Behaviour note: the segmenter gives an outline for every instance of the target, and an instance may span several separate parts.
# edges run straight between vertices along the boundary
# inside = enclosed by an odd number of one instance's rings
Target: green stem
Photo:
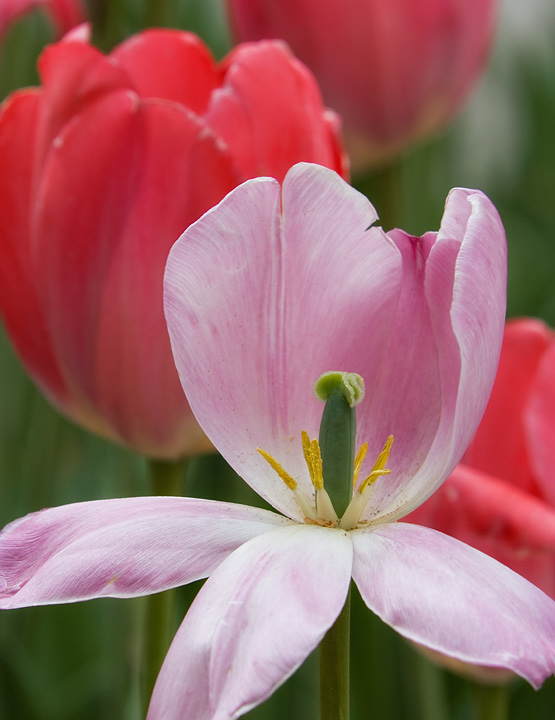
[[[411,659],[414,667],[417,684],[416,692],[418,697],[421,720],[443,720],[449,718],[449,710],[444,679],[444,672],[437,666],[412,647],[406,646],[411,653]]]
[[[509,699],[510,689],[508,685],[490,685],[475,683],[473,685],[477,720],[507,720],[509,716]]]
[[[144,701],[147,707],[158,674],[172,639],[174,628],[175,590],[169,590],[144,598],[145,605],[144,612],[144,628],[141,675],[141,688]],[[148,464],[151,492],[152,496],[177,496],[182,495],[188,460],[170,461],[148,460]]]
[[[350,588],[344,607],[336,621],[322,640],[320,646],[320,714],[321,720],[349,720],[350,714],[349,682],[350,676],[350,619],[351,591]]]
[[[148,0],[145,16],[145,27],[163,27],[170,26],[173,14],[173,4],[172,0]]]
[[[180,496],[184,494],[184,483],[189,463],[189,459],[183,459],[175,461],[155,460],[151,458],[148,462],[149,479],[151,495],[156,496]]]

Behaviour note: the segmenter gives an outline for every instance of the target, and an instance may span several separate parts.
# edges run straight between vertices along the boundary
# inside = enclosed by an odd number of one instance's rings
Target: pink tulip
[[[414,521],[436,528],[473,546],[494,557],[525,577],[555,599],[555,337],[552,331],[539,321],[530,319],[511,320],[506,326],[499,368],[493,391],[482,422],[462,461],[439,491],[414,514]]]
[[[62,35],[86,19],[82,4],[77,0],[0,0],[0,37],[4,34],[11,23],[36,8],[43,8],[51,19],[58,34]]]
[[[349,152],[355,167],[363,167],[383,160],[441,128],[458,110],[471,90],[482,67],[491,38],[496,0],[338,0],[228,0],[228,8],[236,34],[241,40],[279,37],[285,39],[297,55],[312,69],[321,85],[325,101],[342,114]]]
[[[311,160],[346,173],[335,114],[324,109],[315,80],[280,41],[241,45],[218,65],[198,38],[190,33],[154,29],[128,39],[107,57],[89,44],[85,26],[45,50],[39,63],[43,86],[14,93],[3,105],[0,116],[0,198],[2,205],[0,228],[0,310],[9,334],[28,372],[52,402],[76,422],[151,456],[168,458],[194,452],[208,445],[190,411],[179,384],[163,315],[162,278],[168,251],[183,230],[243,180],[262,174],[282,179],[289,167],[299,160]]]
[[[0,607],[8,608],[73,601],[102,596],[129,597],[155,592],[208,576],[171,646],[152,697],[148,720],[232,720],[263,701],[299,666],[338,617],[353,577],[368,607],[404,636],[459,659],[511,669],[537,686],[555,670],[555,602],[498,562],[454,539],[430,529],[397,521],[436,490],[458,462],[482,415],[494,379],[502,337],[505,307],[506,252],[503,228],[493,204],[479,191],[456,189],[449,194],[440,230],[416,239],[399,230],[383,233],[370,202],[328,169],[301,163],[290,170],[282,186],[266,177],[245,182],[189,228],[170,252],[165,279],[165,307],[172,345],[185,392],[203,429],[228,461],[278,512],[191,498],[132,498],[76,504],[32,514],[9,525],[0,535]],[[359,377],[352,383],[358,406],[358,444],[367,440],[368,462],[363,462],[345,513],[338,519],[318,482],[312,452],[301,446],[301,431],[316,437],[323,406],[312,394],[313,379],[328,368],[348,367],[367,379],[364,398]],[[389,433],[395,437],[394,446],[372,465]],[[268,452],[283,469],[276,472],[259,451]]]

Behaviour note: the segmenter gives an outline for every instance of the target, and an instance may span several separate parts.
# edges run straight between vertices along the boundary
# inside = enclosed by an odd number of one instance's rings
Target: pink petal
[[[287,174],[281,197],[279,185],[274,180],[262,179],[245,182],[186,232],[171,251],[166,270],[165,289],[166,316],[177,365],[186,394],[201,426],[238,473],[275,507],[294,518],[302,517],[290,491],[255,450],[260,447],[274,456],[309,494],[312,490],[299,437],[303,428],[316,438],[323,407],[311,390],[320,373],[335,368],[361,373],[371,385],[384,357],[401,284],[400,253],[380,229],[367,229],[377,217],[368,200],[341,180],[336,173],[315,165],[298,164]]]
[[[201,720],[228,720],[238,717],[260,703],[287,679],[318,644],[343,607],[350,582],[352,547],[349,536],[341,531],[313,526],[295,525],[262,535],[238,549],[213,573],[196,598],[170,648],[154,690],[147,720],[180,720],[185,717]]]
[[[353,577],[368,607],[406,638],[461,661],[487,666],[509,668],[538,688],[547,677],[555,672],[555,603],[539,590],[515,573],[486,555],[450,537],[421,526],[398,523],[355,531],[351,534],[354,546]]]
[[[287,520],[270,512],[246,506],[185,498],[129,498],[81,503],[40,511],[13,522],[0,533],[0,607],[7,608],[70,602],[98,597],[134,597],[157,592],[207,576],[238,546],[257,535],[287,524]]]
[[[506,296],[506,248],[504,231],[495,208],[483,193],[455,188],[449,195],[439,232],[415,238],[396,230],[389,233],[403,253],[403,290],[380,374],[371,378],[376,387],[369,404],[359,406],[360,436],[370,438],[368,457],[372,463],[389,433],[394,434],[395,440],[388,467],[392,469],[391,475],[376,483],[366,517],[377,515],[401,516],[425,500],[442,482],[460,459],[482,416],[494,380],[503,333]]]

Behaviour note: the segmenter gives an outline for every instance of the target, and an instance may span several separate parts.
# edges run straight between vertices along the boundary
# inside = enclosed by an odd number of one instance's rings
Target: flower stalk
[[[174,589],[145,597],[144,620],[144,629],[140,685],[142,697],[145,708],[147,707],[159,672],[173,636],[176,599],[176,593]],[[187,459],[171,461],[148,459],[148,468],[151,496],[179,496],[183,494],[184,482],[189,462]]]
[[[479,683],[474,683],[474,695],[476,711],[476,717],[480,720],[507,720],[509,711],[509,685],[491,685]]]
[[[321,720],[349,720],[350,716],[350,626],[351,604],[351,589],[349,589],[345,604],[336,621],[326,634],[320,644],[320,714]]]

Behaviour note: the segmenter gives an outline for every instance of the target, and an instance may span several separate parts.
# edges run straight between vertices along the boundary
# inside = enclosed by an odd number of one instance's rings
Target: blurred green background
[[[483,78],[460,117],[443,134],[405,153],[395,168],[400,189],[399,225],[415,235],[438,227],[447,190],[456,185],[484,189],[495,203],[506,226],[509,248],[509,316],[530,315],[541,317],[555,327],[555,42],[555,3],[549,0],[533,0],[523,9],[517,0],[502,3],[496,42]],[[144,600],[103,600],[64,606],[5,611],[0,614],[0,719],[21,720],[136,720],[142,716],[139,702],[137,633],[144,610]],[[136,455],[89,435],[60,417],[44,400],[24,374],[5,336],[0,330],[0,524],[40,508],[77,501],[148,493],[144,461]],[[472,685],[429,664],[365,608],[355,592],[352,639],[352,720],[472,720],[475,716]],[[195,30],[220,58],[231,47],[221,0],[176,0],[149,4],[144,0],[91,0],[90,9],[95,26],[95,39],[105,50],[143,27],[156,23]],[[0,49],[0,97],[18,87],[37,84],[35,61],[42,47],[53,39],[46,17],[37,11],[13,26]],[[317,660],[314,656],[268,701],[247,715],[254,720],[302,720],[318,717]],[[187,494],[256,504],[257,498],[217,456],[209,456],[192,461],[187,478]],[[511,719],[552,720],[555,716],[555,682],[551,678],[538,693],[519,680],[511,686]],[[380,210],[379,180],[367,178],[358,182]],[[178,591],[181,618],[198,585]]]

